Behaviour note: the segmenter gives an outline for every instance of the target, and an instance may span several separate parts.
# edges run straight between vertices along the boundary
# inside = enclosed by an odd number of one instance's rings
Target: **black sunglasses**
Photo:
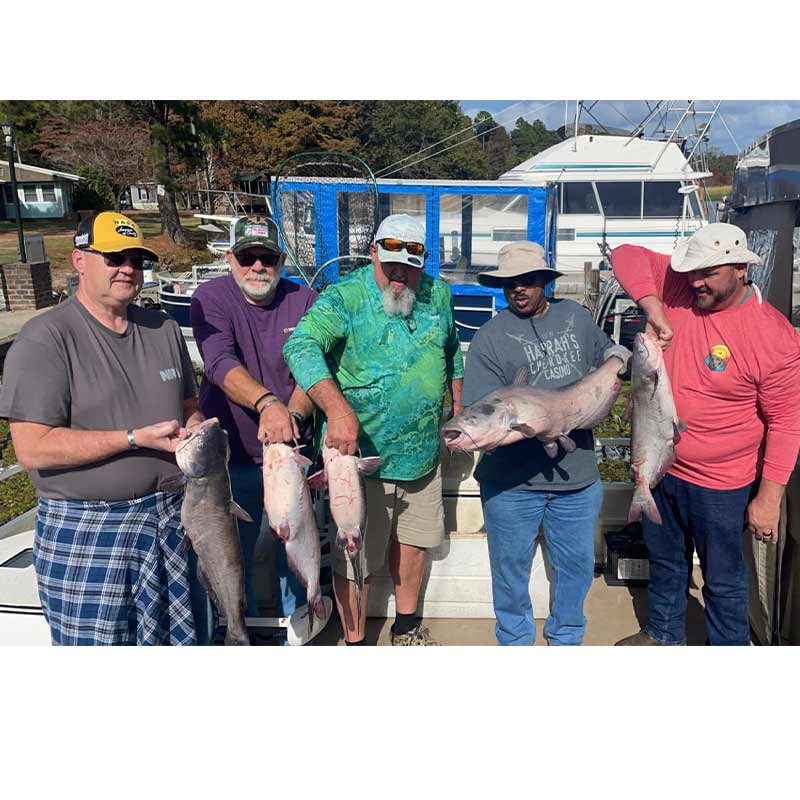
[[[235,256],[239,264],[244,267],[252,267],[256,261],[260,261],[263,266],[276,266],[280,258],[280,254],[270,252],[259,255],[247,252],[241,252]]]
[[[118,268],[122,266],[127,262],[136,270],[142,270],[146,261],[150,260],[146,256],[139,254],[115,253],[102,253],[90,249],[86,251],[102,256],[107,267]]]
[[[519,285],[526,287],[532,287],[538,285],[544,285],[547,281],[547,276],[542,276],[538,273],[527,273],[521,275],[509,278],[505,278],[501,280],[501,288],[510,290]]]

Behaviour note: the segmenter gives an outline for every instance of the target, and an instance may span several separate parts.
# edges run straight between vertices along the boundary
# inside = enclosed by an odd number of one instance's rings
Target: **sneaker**
[[[309,608],[307,604],[300,607],[290,616],[287,628],[287,644],[291,646],[302,646],[314,639],[326,626],[332,614],[333,602],[329,597],[323,595],[322,599],[325,613],[322,619],[314,617],[313,631],[309,632],[309,612]]]
[[[439,642],[430,637],[429,629],[422,627],[418,625],[406,633],[398,635],[391,629],[391,646],[440,646]]]
[[[653,638],[643,630],[638,631],[640,632],[624,638],[617,642],[614,646],[670,646]]]

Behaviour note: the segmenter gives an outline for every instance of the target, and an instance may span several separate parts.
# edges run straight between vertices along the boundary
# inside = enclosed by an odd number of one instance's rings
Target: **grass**
[[[37,500],[34,488],[27,474],[23,472],[0,482],[0,526],[36,505]],[[0,419],[0,458],[4,467],[18,463],[10,436],[8,421]]]
[[[725,196],[731,194],[732,186],[728,185],[729,186],[712,186],[707,188],[708,199],[714,201],[719,201]]]

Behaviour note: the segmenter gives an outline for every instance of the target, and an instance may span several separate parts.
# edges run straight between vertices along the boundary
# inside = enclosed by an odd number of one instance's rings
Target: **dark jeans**
[[[667,474],[652,492],[663,521],[661,527],[644,518],[642,524],[650,562],[650,579],[648,589],[648,623],[645,630],[651,637],[666,644],[682,644],[685,640],[685,624],[693,545],[699,556],[704,581],[703,592],[708,642],[712,645],[748,645],[750,641],[748,614],[748,577],[742,550],[742,543],[746,509],[752,492],[752,485],[734,490],[717,490],[700,487]]]

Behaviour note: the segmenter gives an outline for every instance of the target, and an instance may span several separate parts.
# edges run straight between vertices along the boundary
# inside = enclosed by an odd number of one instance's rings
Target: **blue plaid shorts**
[[[135,500],[116,502],[39,499],[33,556],[43,610],[50,627],[53,645],[195,645],[196,641],[189,591],[187,555],[179,550],[184,535],[180,520],[182,494],[158,492]]]

